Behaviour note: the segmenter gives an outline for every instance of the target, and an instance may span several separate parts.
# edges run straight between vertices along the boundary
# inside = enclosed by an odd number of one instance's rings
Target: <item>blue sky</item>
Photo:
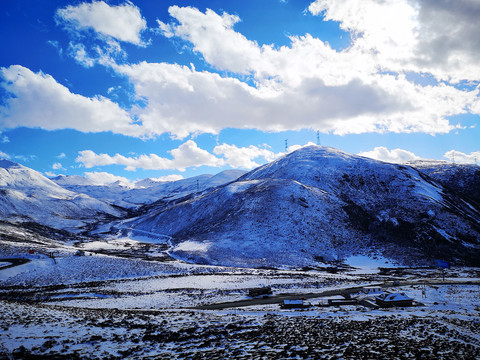
[[[320,135],[320,144],[386,161],[399,162],[422,158],[474,163],[480,159],[479,120],[480,41],[475,24],[480,14],[480,2],[476,0],[441,1],[433,0],[364,0],[156,1],[81,1],[17,0],[0,2],[0,38],[3,49],[0,53],[0,155],[52,176],[59,174],[87,176],[102,184],[122,177],[131,181],[147,177],[175,179],[234,168],[250,169],[285,154],[285,139],[290,151],[309,143],[317,143],[317,131]]]

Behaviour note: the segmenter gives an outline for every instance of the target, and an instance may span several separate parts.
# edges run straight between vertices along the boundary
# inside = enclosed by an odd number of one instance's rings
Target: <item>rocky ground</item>
[[[347,312],[327,317],[306,315],[296,312],[258,314],[251,312],[229,312],[221,313],[183,310],[175,311],[106,310],[77,308],[73,309],[38,304],[32,305],[2,302],[0,339],[2,337],[1,359],[109,359],[132,358],[177,359],[404,359],[480,359],[480,323],[477,310],[476,319],[445,316],[405,316],[401,313],[388,311],[375,316],[351,316]]]

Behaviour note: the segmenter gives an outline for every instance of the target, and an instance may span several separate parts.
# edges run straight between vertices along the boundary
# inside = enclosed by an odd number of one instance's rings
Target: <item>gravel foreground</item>
[[[476,317],[461,318],[444,316],[407,316],[389,313],[372,316],[353,317],[346,314],[329,318],[304,315],[300,313],[272,314],[268,313],[262,314],[245,312],[171,311],[106,310],[23,304],[2,301],[0,317],[0,359],[232,359],[480,359],[480,320]]]

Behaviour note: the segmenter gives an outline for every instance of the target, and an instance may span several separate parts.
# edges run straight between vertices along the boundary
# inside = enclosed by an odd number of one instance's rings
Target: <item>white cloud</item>
[[[462,152],[454,150],[450,150],[443,155],[443,157],[448,159],[453,162],[460,164],[478,164],[480,160],[480,151],[471,152],[470,154],[466,154]]]
[[[51,130],[62,129],[73,129],[84,132],[98,132],[109,131],[130,136],[143,136],[143,130],[138,124],[134,124],[128,113],[108,99],[100,96],[89,98],[70,92],[68,88],[60,84],[51,76],[41,73],[34,73],[30,70],[19,65],[13,65],[7,68],[1,68],[0,74],[6,81],[0,84],[10,96],[6,101],[6,105],[0,107],[0,127],[7,128],[13,128],[21,126]]]
[[[300,145],[296,144],[294,145],[288,146],[287,151],[287,153],[290,153],[295,151],[304,147],[316,145],[312,142],[309,142],[304,145]],[[286,153],[281,153],[279,154],[283,155]]]
[[[60,45],[58,41],[48,40],[47,43],[57,50],[60,57],[61,59],[63,56],[63,49]]]
[[[60,169],[64,169],[63,168],[62,164],[57,162],[58,163],[54,163],[52,166],[52,169],[56,170]]]
[[[154,178],[150,178],[151,180],[161,182],[171,182],[181,180],[185,178],[181,175],[177,174],[169,174],[171,175],[162,176]]]
[[[235,78],[225,77],[209,72],[199,72],[185,66],[162,63],[142,63],[132,65],[115,66],[117,71],[128,76],[135,88],[137,96],[148,101],[145,107],[136,109],[136,114],[149,134],[169,133],[181,139],[192,133],[216,133],[225,128],[246,128],[270,131],[298,130],[308,128],[339,134],[374,132],[408,132],[445,133],[454,128],[447,118],[452,115],[465,113],[467,106],[476,100],[477,91],[465,92],[443,84],[435,87],[424,87],[408,82],[403,76],[379,75],[366,80],[354,79],[343,85],[326,85],[322,78],[303,79],[298,86],[267,84],[255,88]]]
[[[125,59],[127,55],[118,42],[112,39],[107,39],[104,45],[92,47],[88,53],[84,44],[71,42],[69,44],[68,51],[68,55],[81,65],[87,68],[93,67],[97,63],[108,66],[110,63],[116,61],[113,59]]]
[[[238,147],[234,145],[230,145],[224,143],[224,144],[216,146],[213,151],[216,155],[223,155],[225,159],[225,163],[229,165],[234,168],[241,168],[252,169],[256,167],[260,166],[260,164],[254,161],[255,159],[262,158],[267,162],[274,160],[278,155],[267,149],[263,148],[259,148],[255,146],[251,145],[248,147]]]
[[[0,143],[9,143],[10,141],[10,139],[5,135],[1,136],[1,132],[0,134]]]
[[[83,164],[87,168],[91,168],[96,166],[117,165],[125,166],[125,170],[134,171],[138,168],[152,170],[172,170],[185,171],[186,168],[204,166],[220,167],[224,165],[224,160],[218,158],[206,151],[198,147],[194,141],[189,140],[177,148],[170,151],[173,159],[163,158],[155,154],[145,155],[141,155],[137,157],[128,157],[118,154],[111,156],[107,154],[97,154],[90,150],[80,151],[76,161]]]
[[[0,158],[9,159],[11,158],[11,156],[4,152],[0,151]]]
[[[375,147],[373,150],[359,153],[358,155],[371,158],[377,160],[393,163],[404,163],[415,160],[420,160],[421,158],[412,152],[405,150],[397,148],[395,149],[389,150],[385,147]]]
[[[111,184],[117,182],[118,182],[123,185],[129,185],[131,184],[130,180],[126,178],[121,176],[117,176],[106,172],[85,172],[84,175],[87,179],[91,180],[94,185],[104,185]]]
[[[60,152],[60,154],[56,156],[56,158],[61,159],[66,158],[66,154],[62,152],[61,154]]]
[[[196,71],[194,67],[163,63],[116,64],[116,59],[125,55],[116,39],[124,41],[120,36],[102,30],[93,8],[105,17],[105,26],[109,27],[112,15],[121,9],[137,20],[143,20],[138,9],[130,3],[119,6],[111,6],[99,1],[59,9],[58,16],[69,21],[78,28],[91,27],[110,36],[103,47],[90,49],[88,55],[84,45],[71,43],[72,55],[87,67],[98,62],[129,78],[134,88],[136,97],[143,105],[134,107],[128,112],[104,97],[87,98],[73,93],[49,76],[41,73],[36,74],[18,65],[1,70],[6,81],[3,85],[12,96],[1,111],[0,126],[8,128],[23,126],[51,129],[70,128],[85,132],[109,131],[135,137],[152,137],[166,132],[177,138],[184,138],[191,134],[218,133],[224,128],[257,129],[264,131],[300,130],[306,128],[343,135],[371,132],[402,132],[447,133],[458,126],[451,123],[450,117],[468,112],[480,114],[479,90],[462,90],[445,83],[429,86],[417,85],[407,79],[405,71],[430,71],[438,78],[444,77],[443,68],[455,79],[476,79],[476,64],[464,63],[469,56],[457,60],[460,66],[452,67],[454,55],[467,48],[450,45],[446,62],[433,62],[425,58],[427,43],[421,36],[434,39],[443,34],[436,21],[427,26],[428,21],[423,14],[429,8],[448,19],[452,16],[462,19],[467,17],[467,11],[452,10],[453,15],[443,14],[448,4],[444,1],[434,2],[426,0],[419,5],[413,0],[345,0],[341,1],[319,0],[311,4],[310,11],[315,14],[323,13],[326,19],[339,21],[342,27],[353,34],[353,46],[338,52],[327,43],[310,35],[292,36],[288,46],[259,45],[233,29],[240,17],[225,13],[220,15],[211,10],[202,12],[194,8],[173,6],[169,10],[174,22],[167,24],[159,21],[160,30],[166,37],[177,37],[190,42],[194,50],[215,68],[228,71],[221,74],[205,71]],[[470,46],[476,47],[476,38],[470,35],[469,24],[459,25],[467,32]],[[139,43],[141,30],[131,32],[131,42]],[[252,165],[256,160],[232,155],[232,159],[248,159],[243,163]],[[462,6],[471,3],[467,0],[459,0]],[[428,26],[432,29],[433,35],[428,35]]]
[[[144,45],[141,38],[141,34],[147,27],[145,19],[141,15],[140,10],[136,6],[129,2],[116,6],[111,6],[103,1],[94,1],[91,3],[82,3],[77,6],[70,5],[57,11],[57,19],[64,22],[78,31],[82,30],[91,29],[104,36],[111,37],[122,41],[131,43],[142,46]]]
[[[194,50],[202,54],[207,62],[221,69],[232,71],[239,73],[248,73],[253,66],[253,62],[260,57],[260,51],[257,44],[247,39],[241,34],[233,30],[233,25],[241,20],[238,16],[225,13],[219,15],[208,8],[204,14],[193,7],[185,7],[171,6],[168,13],[177,20],[180,24],[166,24],[158,20],[159,27],[166,37],[170,37],[177,36],[194,44]]]
[[[50,178],[54,178],[54,177],[58,176],[58,175],[52,172],[48,171],[44,172],[46,176]]]
[[[70,42],[68,50],[68,54],[78,62],[78,63],[87,68],[94,66],[95,62],[95,59],[94,59],[88,55],[84,45],[82,44],[75,44],[71,42]]]
[[[35,160],[38,157],[35,155],[16,155],[12,158],[25,162],[27,162]]]
[[[480,41],[476,24],[480,13],[480,2],[476,0],[459,0],[455,1],[437,0],[388,0],[384,1],[374,0],[317,0],[308,7],[313,15],[323,15],[325,20],[340,21],[340,26],[353,34],[354,41],[352,47],[374,52],[380,67],[395,71],[410,71],[433,74],[437,78],[457,82],[461,80],[480,80],[480,66],[477,60],[480,47]]]
[[[345,27],[353,32],[363,33],[354,40],[356,45],[342,51],[335,51],[326,43],[309,35],[291,38],[291,45],[278,48],[266,45],[260,46],[232,29],[239,18],[225,13],[220,15],[208,9],[204,14],[195,8],[171,6],[170,14],[178,23],[167,24],[159,22],[161,30],[168,37],[176,36],[192,43],[193,49],[214,67],[239,74],[249,74],[255,82],[255,87],[234,78],[176,65],[140,63],[135,65],[115,66],[117,71],[128,76],[135,87],[136,95],[149,101],[145,109],[138,109],[139,117],[147,128],[156,133],[168,132],[182,139],[190,133],[203,132],[217,133],[224,128],[252,128],[269,131],[296,130],[307,128],[340,134],[372,132],[406,132],[447,133],[456,127],[449,122],[449,116],[465,113],[472,110],[478,101],[478,90],[462,91],[449,85],[423,86],[414,84],[403,75],[387,73],[376,48],[357,45],[364,41],[391,44],[397,53],[402,46],[409,46],[410,37],[404,35],[401,29],[413,27],[414,14],[408,6],[398,0],[393,8],[398,10],[375,25],[378,31],[389,29],[387,38],[375,39],[362,34],[371,28],[354,20]],[[375,11],[382,16],[386,8],[380,1],[371,15],[368,11],[361,20],[370,21],[376,18]]]

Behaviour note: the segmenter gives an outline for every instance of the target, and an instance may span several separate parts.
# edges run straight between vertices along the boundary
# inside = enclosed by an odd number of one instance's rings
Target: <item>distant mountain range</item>
[[[132,185],[118,182],[106,185],[96,185],[92,182],[84,177],[80,176],[66,176],[62,175],[51,179],[57,184],[67,189],[75,192],[82,193],[109,203],[127,208],[137,208],[143,205],[152,203],[160,199],[172,199],[185,196],[193,192],[200,191],[232,181],[245,174],[245,171],[237,170],[226,170],[216,175],[206,174],[186,179],[174,181],[159,181],[148,178],[137,182]]]
[[[390,164],[348,154],[329,147],[310,146],[305,147],[247,173],[234,170],[171,182],[157,182],[148,178],[129,187],[119,183],[103,186],[94,185],[82,177],[57,177],[52,181],[35,171],[6,160],[0,160],[0,219],[16,222],[28,221],[76,232],[89,230],[101,221],[103,229],[136,231],[156,237],[167,236],[172,247],[169,254],[188,261],[218,265],[254,267],[291,267],[339,264],[348,257],[359,254],[380,258],[384,257],[402,264],[429,265],[433,259],[447,260],[455,264],[480,265],[480,174],[478,166],[465,166],[442,162],[416,162],[405,165]]]
[[[126,215],[125,211],[109,204],[84,194],[71,191],[60,186],[36,171],[13,162],[6,160],[0,160],[0,219],[15,222],[34,222],[55,228],[76,232],[82,231],[100,220],[111,220],[120,218]]]

